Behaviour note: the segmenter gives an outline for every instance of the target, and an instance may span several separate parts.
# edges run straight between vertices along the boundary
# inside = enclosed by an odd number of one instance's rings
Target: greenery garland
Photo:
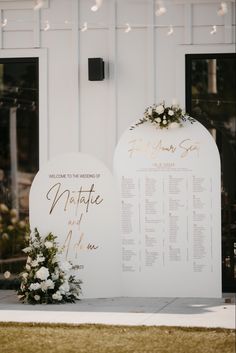
[[[36,228],[29,241],[29,246],[22,250],[28,255],[28,257],[24,270],[20,275],[21,283],[20,288],[18,291],[18,297],[22,302],[26,302],[30,304],[55,304],[69,302],[71,303],[78,299],[81,292],[81,281],[76,279],[75,276],[69,275],[68,272],[72,269],[72,265],[68,262],[61,263],[58,257],[59,253],[59,249],[56,242],[57,237],[50,233],[44,238],[41,237],[37,229]]]
[[[195,122],[195,119],[194,119],[187,114],[183,112],[181,108],[177,105],[173,105],[169,107],[165,106],[165,102],[159,104],[155,104],[152,106],[147,107],[142,118],[134,125],[129,129],[133,130],[136,127],[146,122],[150,122],[160,129],[167,128],[176,128],[174,127],[182,126],[182,122],[187,121],[187,119],[191,123]]]

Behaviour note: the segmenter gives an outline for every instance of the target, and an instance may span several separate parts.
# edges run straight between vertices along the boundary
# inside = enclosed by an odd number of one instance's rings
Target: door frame
[[[47,49],[45,48],[43,49],[0,49],[0,58],[27,58],[33,57],[38,58],[39,64],[38,73],[39,71],[39,167],[40,167],[49,160],[49,132],[48,109],[48,89],[47,58]]]

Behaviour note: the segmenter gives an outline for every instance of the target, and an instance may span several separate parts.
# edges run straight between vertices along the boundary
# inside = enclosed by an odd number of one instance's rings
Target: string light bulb
[[[215,24],[214,26],[213,24],[212,29],[210,32],[211,35],[213,35],[217,32],[217,28]]]
[[[166,13],[166,11],[167,11],[165,6],[164,5],[163,1],[157,1],[157,8],[155,12],[156,16],[160,16]]]
[[[36,11],[43,7],[43,0],[36,0],[35,2],[35,6],[32,8]]]
[[[126,23],[126,27],[124,32],[127,33],[129,33],[131,31],[131,27],[129,23]]]
[[[220,16],[225,16],[223,15],[227,14],[228,10],[228,7],[226,2],[221,2],[220,6],[217,12],[217,15]]]
[[[95,4],[91,7],[91,11],[95,12],[101,7],[103,0],[95,0]]]
[[[88,27],[87,22],[84,22],[84,23],[81,29],[81,32],[83,32],[87,31]]]

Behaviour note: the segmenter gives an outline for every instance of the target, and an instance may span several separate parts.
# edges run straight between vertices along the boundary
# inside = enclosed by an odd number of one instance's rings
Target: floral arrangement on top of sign
[[[129,129],[133,130],[135,127],[145,123],[145,122],[149,122],[155,125],[156,127],[161,129],[166,128],[174,128],[184,125],[181,123],[188,120],[191,124],[192,123],[196,121],[186,113],[182,112],[184,111],[179,107],[179,105],[165,106],[165,102],[163,102],[159,104],[154,104],[153,106],[149,106],[145,111],[143,117],[133,126]]]
[[[23,250],[28,256],[24,270],[20,275],[21,283],[20,288],[18,291],[18,298],[23,302],[27,302],[30,304],[49,304],[70,302],[72,303],[79,298],[80,293],[81,295],[81,281],[76,279],[75,276],[70,275],[69,272],[74,267],[67,261],[61,263],[59,256],[60,252],[56,242],[56,237],[50,232],[46,237],[42,238],[36,228],[29,241],[29,246],[23,249]]]

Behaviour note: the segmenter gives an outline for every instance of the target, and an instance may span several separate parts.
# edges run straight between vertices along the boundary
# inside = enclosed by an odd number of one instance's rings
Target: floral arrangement
[[[25,243],[25,240],[27,240],[28,222],[26,218],[23,219],[19,218],[18,213],[16,209],[9,209],[6,204],[0,202],[0,258],[4,259],[9,257],[13,258],[21,254],[21,250]]]
[[[159,105],[155,104],[153,106],[149,106],[145,111],[143,116],[135,125],[130,128],[131,130],[140,125],[144,123],[149,121],[157,127],[162,129],[165,128],[174,128],[180,126],[182,126],[182,122],[189,120],[192,124],[195,120],[185,113],[182,110],[178,105],[173,105],[169,107],[165,106],[165,102],[158,104]]]
[[[29,246],[23,249],[23,250],[28,256],[24,271],[20,275],[21,283],[20,288],[18,291],[18,298],[23,302],[27,302],[30,304],[49,304],[70,302],[71,303],[78,299],[81,292],[81,281],[75,279],[75,276],[69,275],[68,272],[72,269],[72,265],[68,262],[61,263],[59,256],[60,252],[56,242],[56,237],[50,232],[45,238],[41,237],[37,229],[35,229],[29,240]]]

